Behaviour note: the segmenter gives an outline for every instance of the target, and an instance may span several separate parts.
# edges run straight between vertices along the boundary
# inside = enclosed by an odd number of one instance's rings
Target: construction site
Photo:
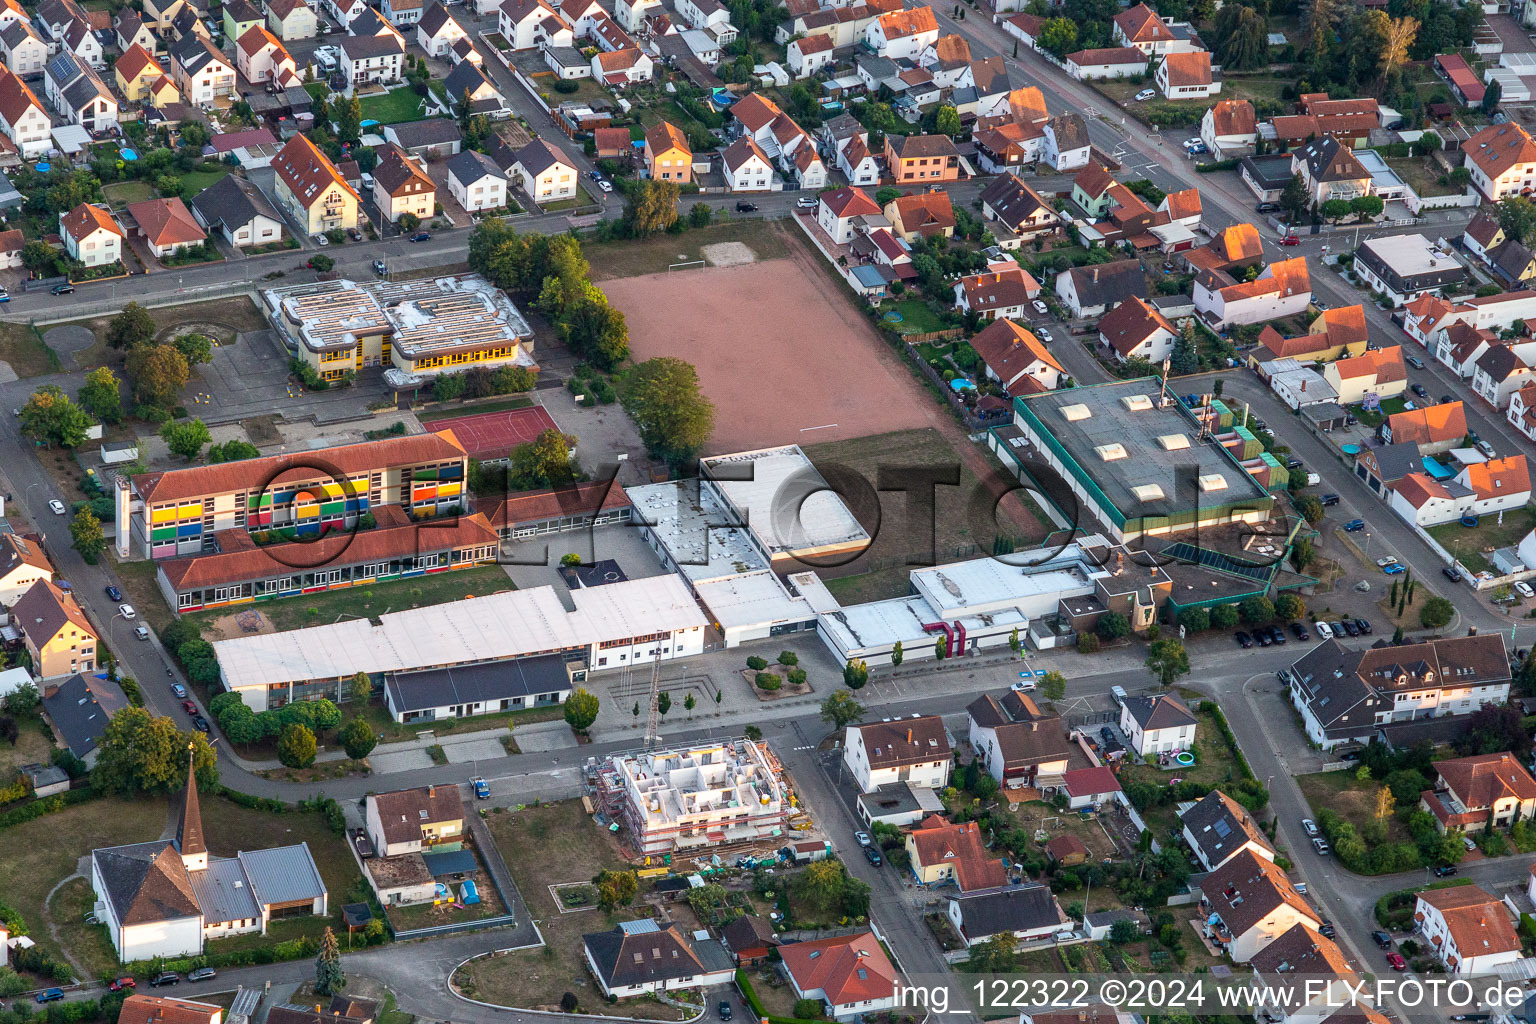
[[[590,811],[617,836],[626,853],[636,858],[667,858],[674,853],[696,854],[730,848],[743,854],[756,844],[776,849],[792,833],[800,840],[811,819],[797,810],[798,802],[780,764],[766,744],[743,738],[699,745],[628,752],[587,760],[583,770]]]

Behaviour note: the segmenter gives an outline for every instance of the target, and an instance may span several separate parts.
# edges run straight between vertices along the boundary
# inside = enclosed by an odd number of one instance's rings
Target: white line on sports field
[[[802,432],[825,429],[831,429],[840,426],[836,423],[832,423],[816,426],[800,428],[801,433]]]

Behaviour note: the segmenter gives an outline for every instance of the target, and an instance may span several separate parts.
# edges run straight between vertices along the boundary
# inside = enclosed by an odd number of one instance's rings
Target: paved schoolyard
[[[716,267],[604,281],[603,287],[613,305],[627,314],[632,355],[637,362],[656,356],[677,356],[696,366],[705,393],[717,405],[716,427],[705,454],[844,439],[915,427],[937,426],[946,413],[920,386],[863,315],[801,249],[793,257],[728,267]]]

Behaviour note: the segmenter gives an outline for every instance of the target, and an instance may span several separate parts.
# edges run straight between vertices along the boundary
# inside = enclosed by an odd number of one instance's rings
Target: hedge
[[[1194,168],[1197,173],[1205,174],[1238,169],[1240,162],[1237,158],[1226,160],[1194,164]]]
[[[1387,893],[1375,902],[1374,915],[1378,923],[1385,927],[1390,927],[1391,913],[1395,908],[1393,904],[1395,900],[1398,906],[1411,906],[1416,901],[1418,893],[1430,890],[1449,888],[1472,884],[1471,879],[1460,878],[1440,880],[1418,888],[1399,890]]]
[[[799,1018],[773,1016],[769,1015],[756,993],[744,969],[738,968],[735,973],[735,979],[738,989],[758,1020],[766,1020],[771,1024],[825,1024],[825,1022],[811,1021]]]
[[[12,827],[65,809],[94,799],[99,795],[90,788],[71,789],[64,793],[33,801],[11,810],[0,816],[0,829]]]
[[[195,957],[138,961],[124,966],[122,974],[153,974],[166,970],[184,973],[200,967],[227,968],[267,964],[312,958],[317,955],[319,948],[318,940],[308,936],[267,946],[220,952],[207,952]]]

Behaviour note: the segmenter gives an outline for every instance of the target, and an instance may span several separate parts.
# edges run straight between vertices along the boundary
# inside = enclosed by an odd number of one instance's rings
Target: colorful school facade
[[[320,538],[327,530],[354,527],[365,512],[377,516],[383,506],[397,506],[416,521],[463,511],[468,455],[449,429],[438,432],[232,462],[152,473],[118,479],[116,521],[125,525],[117,540],[119,558],[167,559],[220,552],[222,536],[233,530],[245,535],[274,531],[277,537]]]

